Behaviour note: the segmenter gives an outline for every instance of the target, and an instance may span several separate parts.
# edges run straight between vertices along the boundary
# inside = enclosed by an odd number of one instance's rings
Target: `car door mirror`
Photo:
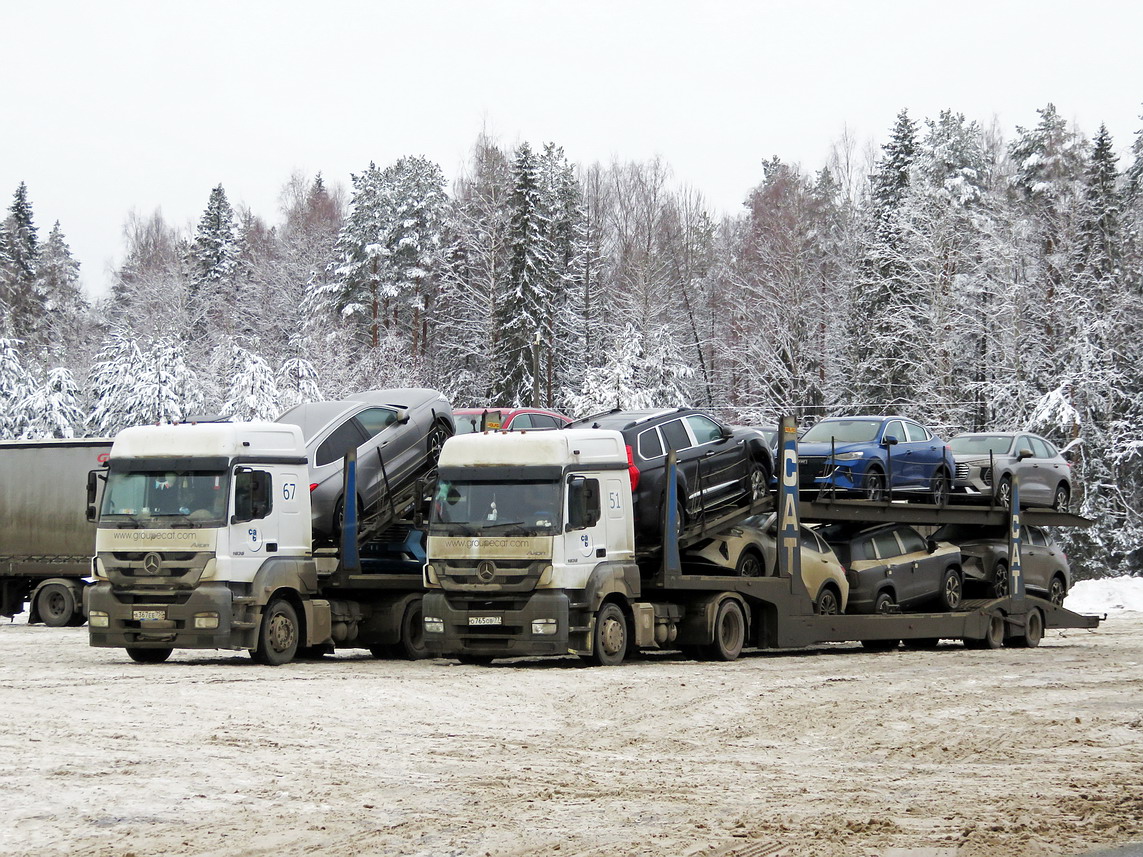
[[[1022,461],[1025,459],[1033,457],[1033,453],[1031,449],[1025,448],[1021,448],[1017,454],[1017,460]]]
[[[1066,461],[1070,463],[1074,462],[1075,458],[1074,451],[1070,449],[1061,453],[1062,458]]]
[[[886,446],[893,446],[899,444],[899,439],[894,435],[888,435],[883,438],[882,444]]]
[[[725,440],[730,439],[734,437],[734,432],[730,427],[726,426],[720,426],[720,439]]]
[[[396,413],[396,424],[403,425],[410,421],[410,415],[408,409],[398,409]]]
[[[926,540],[926,547],[929,554],[933,554],[938,550],[939,544],[935,539],[930,538]]]

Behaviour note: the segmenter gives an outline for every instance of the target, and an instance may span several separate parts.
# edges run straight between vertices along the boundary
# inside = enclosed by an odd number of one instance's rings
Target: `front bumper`
[[[85,590],[87,613],[107,614],[106,628],[89,623],[89,643],[95,647],[234,649],[254,648],[257,623],[249,613],[247,599],[237,599],[225,583],[202,583],[193,589],[176,594],[156,593],[152,596],[136,593],[117,593],[109,582],[103,581]],[[216,614],[218,623],[216,628],[195,628],[195,614]]]
[[[426,593],[423,600],[423,615],[425,619],[425,644],[430,652],[441,657],[465,654],[501,658],[590,652],[590,628],[565,591],[538,591],[513,597],[489,598],[483,594],[472,597],[456,592],[446,593],[438,590]],[[539,626],[552,633],[536,633]],[[437,628],[433,620],[440,620]]]

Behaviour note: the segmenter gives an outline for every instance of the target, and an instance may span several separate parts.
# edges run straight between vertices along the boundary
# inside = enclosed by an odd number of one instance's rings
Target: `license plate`
[[[166,614],[164,610],[135,610],[133,613],[133,620],[137,621],[158,620],[166,620]]]
[[[470,616],[468,622],[470,626],[502,625],[502,617],[498,616]]]

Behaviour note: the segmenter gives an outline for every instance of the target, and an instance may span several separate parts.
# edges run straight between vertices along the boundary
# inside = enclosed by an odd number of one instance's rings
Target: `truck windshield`
[[[108,475],[103,497],[100,520],[112,526],[154,528],[189,527],[217,527],[225,523],[229,490],[228,474],[224,471],[112,471]]]
[[[561,483],[549,481],[504,481],[450,480],[442,479],[438,484],[432,508],[429,533],[435,535],[499,535],[542,536],[558,534],[561,523]]]

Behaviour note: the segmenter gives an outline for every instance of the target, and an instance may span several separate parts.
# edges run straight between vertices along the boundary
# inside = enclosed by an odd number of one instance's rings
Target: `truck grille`
[[[189,589],[197,585],[208,562],[215,555],[211,552],[150,551],[146,552],[115,552],[98,554],[110,582],[115,589]]]
[[[478,561],[470,559],[435,561],[443,589],[450,590],[510,592],[515,591],[530,591],[534,588],[545,567],[551,564],[548,560],[536,562],[525,560],[514,560],[502,559]]]

